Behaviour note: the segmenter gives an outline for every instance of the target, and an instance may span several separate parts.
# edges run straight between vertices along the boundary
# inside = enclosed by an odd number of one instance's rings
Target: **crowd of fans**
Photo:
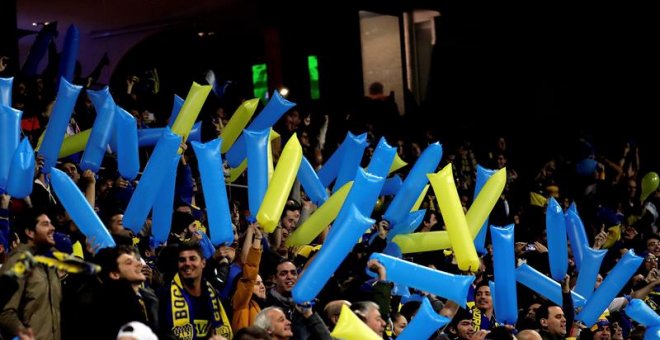
[[[154,245],[150,217],[137,235],[122,226],[123,213],[137,184],[120,177],[113,154],[108,153],[100,173],[80,172],[76,156],[63,159],[57,166],[71,177],[105,224],[117,247],[100,249],[80,232],[54,193],[38,158],[33,191],[28,199],[14,199],[3,193],[0,197],[0,261],[2,265],[0,338],[43,339],[330,339],[343,305],[348,307],[374,332],[385,339],[395,339],[415,316],[421,302],[395,295],[385,267],[369,256],[386,248],[390,224],[381,217],[392,197],[381,196],[371,216],[376,220],[313,302],[294,304],[291,292],[303,270],[323,244],[328,228],[308,246],[286,247],[286,238],[318,209],[296,182],[274,233],[265,233],[259,225],[248,217],[246,189],[232,186],[230,203],[234,242],[214,248],[208,241],[206,212],[194,153],[185,149],[177,170],[174,210],[167,243]],[[452,319],[449,324],[435,332],[433,339],[581,339],[643,339],[644,327],[631,320],[624,309],[632,298],[642,299],[655,311],[660,303],[659,273],[660,239],[657,228],[659,187],[641,199],[638,188],[641,182],[639,151],[633,141],[626,144],[618,160],[599,159],[593,173],[575,173],[575,164],[560,156],[549,160],[537,173],[517,173],[505,138],[500,138],[491,148],[482,141],[477,141],[486,152],[476,151],[470,141],[446,141],[441,167],[451,163],[463,207],[467,212],[472,202],[477,165],[508,171],[506,187],[490,215],[490,224],[501,226],[515,224],[515,253],[517,264],[526,263],[546,275],[550,272],[544,210],[550,197],[557,199],[565,210],[575,201],[585,226],[590,247],[607,250],[596,287],[628,249],[632,249],[645,260],[595,325],[587,328],[574,320],[575,311],[569,295],[578,275],[573,255],[569,252],[569,271],[561,284],[565,298],[562,306],[553,304],[526,287],[518,285],[518,323],[511,325],[498,322],[488,282],[493,276],[493,254],[489,239],[469,294],[467,308],[423,291],[412,292],[428,298],[436,312]],[[326,143],[326,134],[333,130],[367,134],[369,143],[362,164],[367,164],[379,137],[385,135],[408,165],[399,172],[403,177],[427,145],[437,140],[429,128],[414,136],[398,134],[382,121],[403,121],[400,116],[378,117],[380,110],[387,110],[387,96],[372,94],[344,121],[321,119],[295,106],[274,126],[284,143],[294,132],[300,137],[305,155],[317,169],[338,146]],[[22,131],[35,144],[46,127],[55,92],[53,79],[21,79],[14,79],[13,106],[23,111]],[[113,91],[116,102],[134,115],[142,128],[165,126],[165,113],[150,114],[146,100],[148,93],[136,91],[134,77],[128,77],[126,90]],[[204,141],[218,137],[236,107],[214,99],[202,114]],[[99,264],[102,270],[73,273],[40,263],[26,262],[25,254],[52,256],[56,251],[75,255],[84,264]],[[451,250],[407,254],[403,259],[446,272],[460,274]],[[91,127],[96,111],[83,90],[70,121],[68,135]],[[416,232],[444,230],[444,222],[431,189],[421,203],[427,214]],[[275,162],[280,150],[279,140],[272,145]],[[143,165],[151,150],[141,150]],[[593,150],[587,139],[579,145]],[[20,265],[30,268],[20,276]],[[368,277],[365,268],[373,272],[376,278]],[[361,110],[370,114],[358,119]]]

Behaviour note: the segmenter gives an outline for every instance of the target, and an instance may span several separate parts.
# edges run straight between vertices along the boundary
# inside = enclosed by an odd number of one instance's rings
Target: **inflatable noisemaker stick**
[[[346,305],[342,305],[341,311],[336,325],[331,334],[332,337],[345,340],[382,340],[382,337],[378,335],[352,312]]]
[[[64,44],[61,54],[58,75],[58,79],[64,79],[70,82],[73,81],[74,74],[77,60],[78,60],[78,54],[80,42],[80,33],[78,29],[75,25],[70,25],[66,32]]]
[[[5,105],[9,107],[11,107],[12,103],[12,93],[13,77],[8,78],[4,78],[0,77],[0,105]]]
[[[471,236],[475,237],[497,201],[503,190],[506,182],[506,169],[500,169],[488,180],[471,206],[465,216]],[[403,253],[411,253],[427,251],[431,251],[450,248],[451,244],[447,231],[435,231],[431,232],[400,235],[395,236],[392,240],[400,246]]]
[[[651,309],[643,300],[637,299],[632,299],[628,304],[625,309],[626,314],[634,320],[648,328],[656,327],[660,327],[660,317],[657,312]]]
[[[422,203],[425,198],[427,193],[430,186],[430,184],[426,184],[428,185],[425,185],[417,200],[410,211],[411,212],[418,211],[421,206]]]
[[[656,327],[651,327],[646,330],[644,336],[644,340],[655,340],[660,339],[660,326],[654,326]]]
[[[640,199],[642,203],[654,192],[657,190],[660,184],[660,176],[655,172],[650,172],[645,174],[641,182],[641,186],[642,190],[641,192]]]
[[[389,173],[389,170],[391,167],[395,157],[397,149],[389,145],[383,136],[379,141],[368,165],[367,172],[375,175],[381,177],[386,178]],[[340,170],[340,175],[342,174]]]
[[[383,178],[366,173],[360,168],[356,177],[355,181],[323,246],[315,258],[309,265],[293,290],[294,301],[298,303],[309,301],[315,297],[333,273],[345,258],[362,235],[375,221],[361,213],[366,210],[372,211],[376,201],[376,197],[382,188]],[[356,202],[371,204],[371,209],[360,209]]]
[[[226,182],[232,183],[238,179],[240,175],[244,172],[247,167],[248,160],[246,157],[237,168],[230,168],[230,175]],[[269,137],[271,143],[275,139],[279,138],[281,136],[277,132],[271,129]],[[269,161],[272,163],[271,155],[269,155]],[[270,144],[268,144],[268,149],[270,152]],[[270,165],[267,169],[270,171]],[[270,178],[270,172],[269,176]]]
[[[35,162],[34,152],[28,139],[24,138],[14,153],[11,166],[9,173],[9,180],[7,184],[7,193],[14,198],[24,198],[30,195],[33,189]]]
[[[282,115],[296,104],[285,99],[276,91],[274,91],[272,98],[265,107],[255,118],[246,129],[257,131],[265,129],[270,129],[282,116]],[[234,168],[240,165],[242,161],[246,158],[247,152],[247,147],[245,138],[240,136],[226,154],[226,158],[230,167]]]
[[[390,173],[394,172],[406,166],[407,164],[407,162],[403,161],[398,154],[399,153],[395,153],[394,161],[393,162],[389,170],[389,174]]]
[[[173,162],[173,159],[179,157],[177,150],[181,142],[181,137],[170,132],[169,128],[166,128],[165,132],[157,144],[144,170],[139,183],[126,209],[123,222],[124,226],[128,228],[137,234],[142,228],[145,220],[156,199],[165,176],[167,172],[162,170]]]
[[[334,153],[333,153],[318,171],[318,175],[319,179],[324,186],[327,187],[336,179],[343,161],[344,155],[350,144],[354,145],[359,144],[366,143],[366,133],[357,136],[352,134],[351,132],[348,132],[344,140]]]
[[[357,169],[360,168],[360,163],[365,149],[368,143],[364,140],[358,138],[354,139],[347,139],[347,144],[344,150],[335,182],[333,188],[333,192],[338,190],[346,183],[354,179]]]
[[[72,84],[65,79],[62,79],[59,84],[58,94],[49,120],[44,135],[42,142],[39,148],[39,155],[43,156],[44,160],[44,165],[42,169],[42,173],[49,173],[51,168],[55,167],[66,132],[77,98],[82,87]]]
[[[506,167],[498,170],[493,174],[489,178],[479,192],[473,203],[468,210],[465,216],[472,238],[475,239],[478,235],[485,222],[487,221],[489,215],[499,199],[505,187],[507,178]]]
[[[608,274],[581,311],[577,314],[576,319],[583,322],[587,327],[591,327],[620,291],[623,287],[637,270],[644,260],[642,257],[636,256],[633,250],[629,250],[617,263],[613,269]]]
[[[393,199],[388,208],[384,214],[383,218],[394,225],[405,219],[407,215],[410,211],[428,182],[427,174],[434,172],[438,165],[442,157],[442,147],[438,142],[428,145],[413,166],[411,170],[405,179],[401,188]]]
[[[563,280],[567,272],[568,267],[567,242],[566,226],[563,212],[557,201],[554,198],[550,198],[546,211],[546,222],[548,249],[551,276],[554,280],[559,281]]]
[[[420,307],[411,321],[404,329],[402,333],[396,338],[399,340],[407,340],[428,339],[438,329],[449,323],[450,319],[440,315],[435,311],[426,297],[423,299]]]
[[[165,164],[165,166],[162,170],[165,174],[157,195],[158,199],[154,202],[152,214],[153,221],[152,222],[152,232],[154,239],[156,245],[161,245],[165,243],[169,237],[173,212],[174,199],[176,180],[177,169],[180,158],[177,154],[176,156],[171,158],[170,164]]]
[[[268,166],[268,154],[267,156],[270,129],[264,129],[259,131],[244,130],[244,135],[247,146],[248,176],[248,199],[250,214],[254,219],[260,208],[269,185]]]
[[[168,120],[168,124],[167,126],[171,128],[175,121],[184,103],[184,99],[175,94],[172,107],[171,114]]]
[[[403,184],[403,181],[399,175],[394,175],[393,177],[387,178],[381,191],[380,196],[392,196],[397,194],[401,188]],[[411,210],[415,210],[417,209],[413,209]]]
[[[222,169],[222,161],[220,152],[222,139],[218,138],[204,144],[195,142],[191,143],[197,157],[199,170],[201,177],[204,196],[207,208],[211,242],[216,246],[233,242],[234,237],[232,227],[231,214],[230,214],[224,177],[219,173],[218,169]]]
[[[138,143],[139,147],[147,147],[154,146],[162,135],[166,128],[146,128],[144,129],[138,129]],[[190,142],[194,141],[199,142],[201,141],[201,126],[202,122],[196,122],[193,126],[188,136],[187,141]]]
[[[343,205],[351,189],[353,181],[347,183],[339,190],[331,195],[321,206],[310,215],[308,219],[304,221],[302,225],[295,229],[293,233],[289,235],[286,240],[287,247],[305,245],[309,244],[327,227],[334,221]]]
[[[91,133],[91,129],[87,129],[73,135],[65,137],[62,143],[62,145],[59,151],[58,158],[65,158],[80,152],[84,150]],[[39,145],[37,149],[40,149]]]
[[[118,170],[122,178],[131,181],[136,178],[140,168],[140,162],[138,148],[138,134],[137,123],[134,117],[126,111],[118,106],[115,106],[116,110],[115,117],[115,126],[114,133],[116,134],[117,146]]]
[[[461,306],[466,306],[468,290],[475,277],[472,275],[456,275],[436,270],[387,255],[379,253],[375,253],[371,255],[370,259],[376,259],[386,268],[388,280],[409,287],[414,288],[452,300]],[[368,275],[373,275],[369,270]]]
[[[343,208],[338,219],[333,226],[336,236],[327,238],[320,250],[310,264],[306,268],[293,288],[292,293],[294,302],[299,303],[303,303],[311,300],[316,297],[325,284],[337,269],[352,249],[358,239],[375,221],[362,215],[354,204],[346,208]],[[364,188],[365,185],[359,185],[355,182],[354,187],[360,187]],[[376,182],[372,185],[376,186]]]
[[[491,226],[491,235],[493,242],[494,272],[496,284],[495,289],[490,291],[497,296],[497,300],[494,300],[495,313],[498,321],[511,325],[515,325],[518,315],[518,309],[516,285],[515,272],[514,233],[514,224],[502,228]]]
[[[297,174],[297,178],[307,195],[314,204],[321,207],[328,199],[328,194],[325,187],[321,183],[317,174],[305,156],[303,156],[301,162],[300,167]]]
[[[476,200],[483,187],[496,171],[496,170],[487,169],[477,164],[477,172],[475,188],[473,197],[473,201]],[[487,235],[488,227],[488,216],[483,223],[479,230],[474,239],[475,247],[479,254],[486,254],[485,241]]]
[[[608,250],[596,250],[589,247],[585,247],[583,255],[582,269],[579,271],[576,285],[574,291],[587,299],[589,299],[593,293],[598,274],[603,260]]]
[[[284,147],[277,166],[275,170],[258,212],[256,216],[257,220],[264,230],[269,233],[273,232],[279,221],[292,187],[302,159],[302,148],[296,135],[294,133]]]
[[[586,234],[583,223],[577,211],[575,203],[572,203],[565,214],[565,223],[568,236],[575,261],[576,268],[580,273],[585,251],[587,251],[588,243]]]
[[[243,102],[236,110],[227,123],[227,125],[223,128],[220,137],[223,139],[221,151],[224,154],[232,147],[247,124],[254,114],[259,104],[259,98],[255,98]]]
[[[562,306],[562,289],[559,283],[546,276],[527,264],[521,264],[516,270],[516,280],[527,287],[556,304]],[[583,306],[586,302],[582,296],[573,291],[571,293],[574,306],[577,308]]]
[[[115,246],[115,242],[110,235],[108,230],[103,224],[100,219],[76,185],[68,175],[54,167],[51,172],[51,183],[57,196],[66,210],[82,233],[91,241],[100,246],[98,249]]]
[[[175,134],[181,136],[183,141],[187,140],[191,130],[200,112],[203,105],[211,90],[211,86],[207,85],[203,86],[193,82],[187,96],[175,121],[172,125],[171,131]],[[179,153],[183,152],[179,149]]]
[[[5,190],[7,187],[9,174],[14,153],[18,146],[20,141],[20,135],[21,131],[20,126],[22,111],[14,109],[8,106],[0,104],[0,186],[0,190]]]
[[[391,227],[391,229],[388,233],[387,238],[389,242],[396,236],[402,234],[408,234],[413,233],[416,228],[421,224],[426,214],[426,209],[419,210],[409,213],[405,220]]]
[[[459,269],[463,271],[475,272],[479,269],[480,262],[475,249],[473,239],[469,229],[455,184],[452,172],[452,166],[450,164],[437,173],[428,175],[437,197],[439,207],[446,224],[447,233],[448,233]]]
[[[37,36],[29,51],[27,58],[21,70],[21,73],[28,78],[34,78],[38,73],[38,68],[43,58],[47,53],[50,42],[54,39],[57,34],[57,22],[53,22],[44,25],[37,35]]]
[[[103,90],[97,91],[87,91],[88,95],[95,107],[97,114],[95,121],[80,162],[80,167],[82,171],[88,170],[92,170],[92,172],[97,173],[100,167],[108,145],[110,142],[113,131],[116,106],[107,86]]]

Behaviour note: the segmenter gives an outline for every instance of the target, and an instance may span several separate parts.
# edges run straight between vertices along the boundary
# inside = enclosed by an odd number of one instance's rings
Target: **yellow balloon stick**
[[[324,203],[313,213],[287,238],[286,243],[287,247],[295,246],[308,245],[327,227],[335,220],[352,186],[353,181],[349,181],[329,197],[327,201]]]
[[[449,237],[459,269],[463,271],[475,272],[478,270],[480,263],[467,223],[455,184],[452,171],[452,166],[450,163],[437,173],[427,175],[435,191],[441,213],[445,222]]]
[[[407,165],[407,162],[403,161],[399,156],[398,153],[396,153],[393,162],[389,170],[389,173],[391,173],[400,169]]]
[[[427,184],[424,188],[410,211],[411,212],[418,210],[421,205],[428,190],[429,186],[429,184]]]
[[[230,176],[227,180],[228,183],[232,183],[237,180],[240,175],[244,172],[247,167],[247,158],[245,158],[238,167],[230,169]],[[269,137],[271,142],[276,139],[280,137],[279,133],[278,133],[274,130],[272,128]]]
[[[182,140],[186,140],[200,112],[202,107],[212,88],[210,85],[201,85],[193,82],[187,96],[175,121],[172,126],[172,131],[173,133],[183,137]]]
[[[465,216],[472,240],[476,237],[485,220],[496,203],[502,192],[506,183],[506,169],[500,169],[487,181]],[[450,241],[447,231],[433,231],[435,232],[416,233],[396,236],[392,239],[398,245],[403,253],[411,253],[440,250],[450,248],[452,244]]]
[[[378,335],[353,313],[346,305],[342,305],[341,311],[336,325],[331,334],[331,336],[338,339],[351,340],[379,340],[383,338]]]
[[[258,106],[259,98],[254,98],[243,102],[237,109],[231,117],[226,126],[222,130],[220,137],[223,139],[221,147],[221,153],[226,153],[235,142],[254,114]]]
[[[472,238],[476,237],[490,213],[500,197],[504,189],[507,179],[506,168],[502,168],[491,176],[484,185],[467,212],[465,216]]]
[[[259,223],[267,233],[271,233],[277,225],[294,182],[302,159],[302,148],[295,133],[285,145],[276,168],[256,217]]]

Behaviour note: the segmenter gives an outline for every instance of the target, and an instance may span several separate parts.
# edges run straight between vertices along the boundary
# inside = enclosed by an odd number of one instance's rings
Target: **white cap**
[[[117,335],[117,340],[158,340],[158,338],[149,327],[142,323],[137,321],[133,321],[128,323],[121,327],[119,332]]]

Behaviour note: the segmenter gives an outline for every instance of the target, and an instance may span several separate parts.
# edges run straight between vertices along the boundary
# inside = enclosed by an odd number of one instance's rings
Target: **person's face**
[[[196,251],[192,250],[186,250],[179,253],[178,260],[178,273],[182,279],[196,279],[201,277],[205,266],[205,261]]]
[[[26,234],[32,241],[35,245],[42,246],[54,246],[55,244],[54,235],[55,229],[47,215],[43,214],[37,218],[37,222],[34,231],[27,230]]]
[[[295,211],[287,210],[285,214],[281,219],[282,227],[288,230],[288,231],[292,231],[294,229],[300,218],[300,212],[296,210]]]
[[[78,182],[80,178],[77,168],[73,163],[66,163],[62,166],[64,171],[74,182]]]
[[[487,311],[492,310],[492,299],[490,289],[488,286],[482,286],[478,288],[475,294],[475,299],[477,307],[483,311]]]
[[[291,324],[290,320],[288,320],[283,312],[277,309],[268,311],[268,316],[271,323],[271,327],[268,331],[273,338],[278,339],[287,339],[293,336],[291,328]]]
[[[499,155],[497,158],[497,165],[499,169],[504,168],[506,166],[507,160],[505,156],[503,155]]]
[[[598,330],[594,333],[594,335],[593,339],[596,340],[610,340],[611,338],[610,326],[608,325],[601,325],[603,326],[599,326]]]
[[[629,180],[627,185],[627,189],[628,197],[630,198],[634,198],[636,197],[637,189],[637,185],[636,181],[632,180]]]
[[[542,326],[547,327],[548,333],[561,336],[566,336],[566,320],[563,312],[561,308],[557,306],[553,306],[548,308],[548,319],[541,319]]]
[[[260,275],[257,275],[257,276],[254,287],[253,288],[253,294],[258,297],[262,299],[266,299],[266,291],[265,286],[262,279]]]
[[[109,229],[111,234],[116,234],[124,230],[123,223],[123,214],[119,214],[115,215],[111,218],[110,223]]]
[[[236,205],[232,205],[231,217],[233,225],[238,225],[239,223],[240,218],[239,211],[238,207]]]
[[[527,311],[526,318],[533,319],[535,320],[536,318],[536,312],[541,305],[537,303],[532,303],[534,304],[530,305]]]
[[[648,253],[655,255],[656,257],[660,257],[660,240],[656,239],[657,238],[652,238],[647,241],[647,249]]]
[[[382,336],[385,329],[386,324],[384,320],[383,320],[379,311],[377,308],[371,308],[366,316],[366,324],[375,332],[380,336]]]
[[[296,267],[290,262],[283,262],[277,266],[276,274],[274,280],[275,288],[278,292],[283,293],[290,293],[297,281],[298,277],[298,273]]]
[[[145,281],[146,279],[142,271],[142,262],[138,260],[135,254],[121,254],[117,260],[118,268],[118,272],[114,274],[114,279],[124,279],[132,283],[140,283]]]
[[[401,315],[393,323],[393,333],[398,336],[403,330],[407,325],[408,323],[405,317]]]
[[[460,338],[465,339],[469,339],[472,337],[475,332],[473,325],[471,320],[467,319],[466,320],[462,320],[457,324],[456,329],[456,335]]]
[[[624,339],[623,334],[623,330],[621,326],[620,326],[618,322],[614,322],[610,324],[610,328],[611,338],[613,340],[622,340]]]
[[[295,131],[298,127],[300,125],[301,121],[298,110],[293,110],[288,114],[286,116],[286,126],[288,131],[291,132]]]

